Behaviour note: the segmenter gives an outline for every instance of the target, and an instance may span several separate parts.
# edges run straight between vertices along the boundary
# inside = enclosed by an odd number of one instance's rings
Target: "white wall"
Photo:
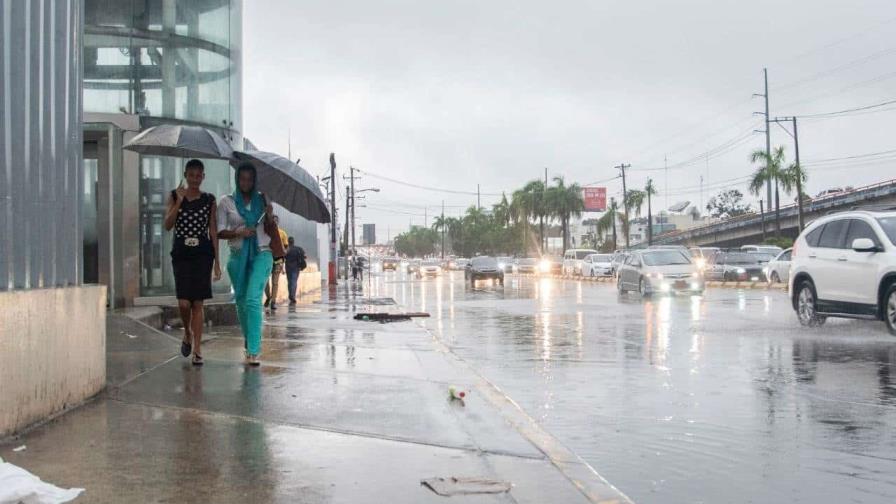
[[[91,285],[59,288],[20,290],[0,292],[0,438],[17,431],[77,404],[102,390],[106,381],[106,287]]]

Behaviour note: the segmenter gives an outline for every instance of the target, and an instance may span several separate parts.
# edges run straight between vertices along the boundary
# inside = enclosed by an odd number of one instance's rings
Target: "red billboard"
[[[596,212],[601,212],[606,211],[607,198],[606,197],[606,187],[583,187],[583,195],[585,211]]]

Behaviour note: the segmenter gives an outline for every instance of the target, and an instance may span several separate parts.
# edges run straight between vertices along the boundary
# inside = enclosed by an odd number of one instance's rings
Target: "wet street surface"
[[[391,297],[408,310],[428,311],[433,317],[418,322],[515,401],[546,430],[637,503],[855,502],[896,503],[896,338],[889,336],[882,323],[830,319],[823,328],[800,328],[784,291],[709,289],[703,297],[660,297],[642,299],[638,294],[618,295],[613,284],[507,276],[504,288],[483,284],[474,289],[464,282],[462,272],[452,272],[439,279],[417,280],[399,272],[373,276],[366,294],[375,297]]]

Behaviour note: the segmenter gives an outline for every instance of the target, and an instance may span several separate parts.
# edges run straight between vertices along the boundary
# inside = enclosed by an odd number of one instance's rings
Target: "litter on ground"
[[[71,501],[79,496],[85,490],[80,488],[63,489],[51,484],[43,482],[40,478],[19,467],[0,459],[0,504],[61,504]]]
[[[511,483],[506,481],[494,480],[472,477],[435,477],[422,480],[421,484],[441,496],[465,495],[470,494],[493,494],[509,492],[511,489]]]

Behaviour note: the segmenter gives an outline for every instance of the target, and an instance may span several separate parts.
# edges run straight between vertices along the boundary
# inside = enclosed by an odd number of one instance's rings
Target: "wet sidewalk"
[[[361,292],[341,287],[319,300],[281,309],[266,320],[262,367],[244,367],[242,338],[232,327],[212,327],[202,348],[206,364],[198,369],[179,356],[179,333],[166,333],[119,315],[110,316],[108,332],[108,390],[99,398],[0,446],[0,457],[60,486],[87,488],[78,502],[352,502],[462,502],[575,503],[628,501],[571,451],[544,432],[508,398],[415,322],[379,323],[352,320],[355,312],[401,310],[389,299],[366,299]],[[510,493],[440,496],[420,485],[423,478],[454,477],[482,478],[512,483]],[[449,384],[470,391],[465,403],[448,399]]]

